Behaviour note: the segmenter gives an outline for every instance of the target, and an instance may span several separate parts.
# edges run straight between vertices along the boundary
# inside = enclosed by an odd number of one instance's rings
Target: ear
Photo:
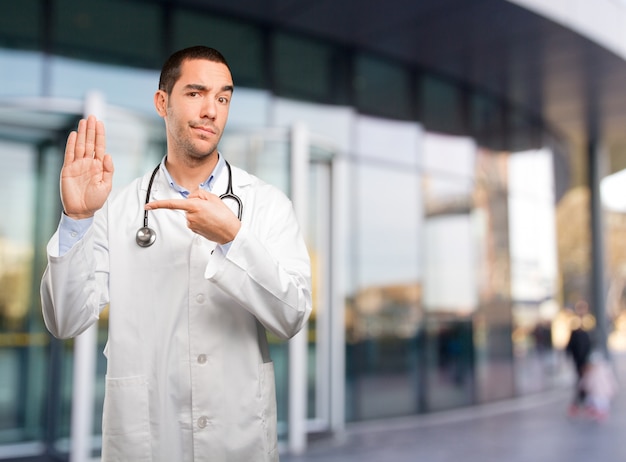
[[[165,117],[166,113],[167,103],[167,95],[165,91],[161,90],[157,90],[154,96],[154,104],[157,112],[161,117]]]

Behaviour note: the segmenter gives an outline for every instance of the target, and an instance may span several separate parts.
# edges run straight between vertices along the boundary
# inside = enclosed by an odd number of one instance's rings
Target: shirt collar
[[[204,182],[199,185],[199,188],[211,192],[216,178],[218,177],[225,166],[225,160],[222,155],[218,151],[218,161],[213,171],[210,175]],[[175,182],[167,169],[165,161],[167,156],[165,156],[161,162],[162,167],[168,182],[171,187],[185,198],[189,196],[190,192],[185,188],[175,183]]]

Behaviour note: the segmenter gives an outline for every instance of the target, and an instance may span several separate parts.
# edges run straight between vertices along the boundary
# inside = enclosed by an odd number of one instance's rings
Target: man
[[[294,336],[304,325],[311,311],[310,261],[290,202],[280,191],[238,168],[230,167],[217,148],[226,123],[234,85],[229,67],[220,52],[206,47],[194,47],[175,52],[164,65],[153,103],[165,123],[168,152],[156,170],[136,180],[116,194],[110,194],[114,168],[111,156],[105,153],[104,125],[91,116],[79,122],[77,130],[69,135],[61,175],[61,196],[64,212],[58,229],[48,244],[48,266],[42,279],[41,293],[44,319],[50,332],[61,339],[76,336],[97,321],[100,310],[109,304],[109,334],[105,354],[108,358],[104,407],[102,460],[107,461],[176,461],[254,462],[277,461],[276,410],[273,366],[268,354],[265,328],[284,339]],[[230,189],[242,202],[217,197]]]

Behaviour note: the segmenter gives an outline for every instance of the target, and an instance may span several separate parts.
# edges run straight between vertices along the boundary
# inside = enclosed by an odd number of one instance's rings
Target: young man
[[[230,69],[220,53],[208,47],[193,47],[176,52],[165,62],[154,101],[156,110],[164,120],[167,134],[167,154],[156,169],[112,195],[113,160],[105,151],[104,125],[93,117],[80,121],[77,130],[69,135],[61,175],[61,196],[64,212],[58,229],[48,244],[48,266],[42,279],[41,293],[44,319],[50,332],[61,339],[76,336],[97,321],[101,309],[109,304],[109,335],[105,353],[108,358],[103,423],[103,461],[176,461],[249,462],[277,461],[276,410],[273,366],[267,353],[266,329],[285,339],[295,335],[304,325],[311,311],[310,262],[290,201],[277,189],[226,162],[217,147],[226,124],[233,88]],[[232,195],[222,200],[219,196],[228,191]]]

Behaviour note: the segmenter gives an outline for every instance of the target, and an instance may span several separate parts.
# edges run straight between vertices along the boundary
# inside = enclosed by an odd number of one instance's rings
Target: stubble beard
[[[212,142],[209,146],[204,149],[202,149],[196,145],[191,137],[184,137],[178,144],[178,150],[181,159],[188,167],[195,167],[204,163],[217,152],[217,148],[218,142]],[[200,139],[204,140],[203,135]]]

